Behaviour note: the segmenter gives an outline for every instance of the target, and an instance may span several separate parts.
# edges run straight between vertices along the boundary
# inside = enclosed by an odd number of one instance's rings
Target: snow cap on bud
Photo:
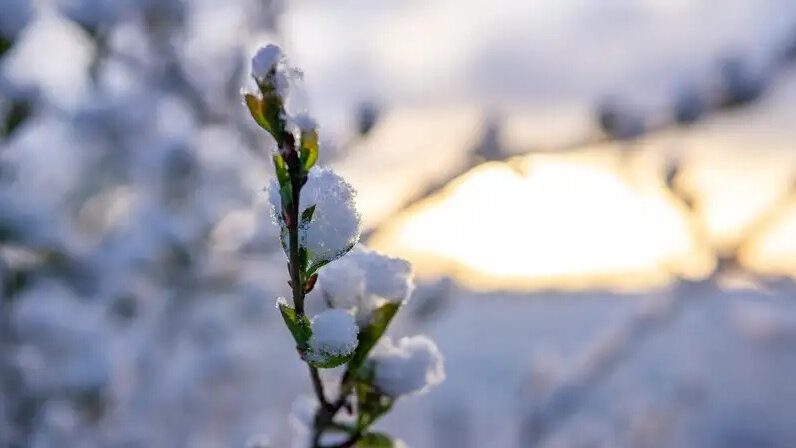
[[[279,46],[272,44],[268,44],[257,51],[251,61],[251,73],[253,77],[259,80],[265,78],[271,71],[275,71],[277,65],[284,57]]]
[[[422,394],[443,381],[445,377],[443,358],[435,343],[427,337],[422,335],[401,338],[395,345],[389,337],[383,338],[373,351],[369,359],[374,367],[374,384],[383,393],[393,397],[410,394]]]
[[[352,354],[356,347],[358,342],[357,336],[358,328],[352,315],[343,310],[335,309],[330,309],[320,313],[313,318],[311,323],[312,335],[309,341],[309,352],[307,356],[310,361],[318,362],[330,357],[346,356]]]
[[[265,94],[270,91],[271,93],[283,98],[287,95],[291,80],[296,79],[301,79],[303,75],[299,69],[291,66],[287,63],[287,59],[277,45],[269,44],[258,50],[252,59],[251,64],[251,74],[255,79],[261,91]]]
[[[369,321],[372,311],[385,302],[401,303],[408,298],[413,288],[411,265],[407,261],[380,254],[359,245],[338,261],[323,268],[319,274],[320,286],[326,299],[333,307],[347,309],[355,311],[359,324],[365,324]]]
[[[411,264],[404,259],[390,257],[368,249],[364,246],[359,245],[347,255],[365,271],[366,282],[365,291],[366,296],[381,298],[394,303],[402,302],[408,298],[414,287],[412,278],[413,274]]]
[[[344,256],[339,260],[324,267],[319,274],[319,279],[321,283],[323,294],[329,305],[335,308],[349,309],[354,309],[360,306],[364,295],[366,281],[365,272],[354,259],[348,256]]]
[[[360,216],[354,205],[355,190],[345,180],[330,169],[314,167],[308,173],[307,181],[301,191],[300,202],[300,216],[311,207],[315,207],[309,222],[302,222],[299,227],[299,244],[308,250],[309,258],[309,265],[335,260],[343,255],[355,245],[360,235]],[[274,221],[284,227],[279,186],[277,180],[272,180],[268,187],[268,194],[272,209],[272,217]],[[283,230],[283,238],[287,235]]]

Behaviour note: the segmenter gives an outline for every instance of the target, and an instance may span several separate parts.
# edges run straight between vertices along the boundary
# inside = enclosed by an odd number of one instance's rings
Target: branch
[[[777,80],[777,74],[796,64],[796,59],[786,54],[781,54],[773,76],[768,80],[771,85],[765,84],[760,94],[742,101],[732,101],[725,99],[715,104],[706,104],[707,110],[690,122],[679,121],[674,116],[664,119],[656,119],[645,117],[641,131],[628,136],[614,135],[609,131],[588,135],[555,145],[531,145],[523,150],[509,153],[497,142],[488,140],[494,129],[490,130],[488,126],[496,126],[497,124],[488,125],[482,143],[471,149],[469,156],[459,167],[436,181],[431,181],[423,190],[403,201],[386,216],[374,224],[362,234],[362,240],[366,241],[395,217],[425,199],[437,193],[454,180],[485,162],[506,162],[510,159],[536,153],[563,153],[572,152],[603,143],[632,142],[645,138],[652,134],[668,130],[680,126],[692,125],[715,115],[730,113],[739,108],[744,108],[756,104],[763,96],[766,91],[774,87]],[[498,143],[497,148],[484,149],[484,145]]]
[[[315,424],[312,447],[317,448],[335,448],[333,447],[325,447],[320,444],[320,438],[327,427],[333,422],[334,418],[339,411],[345,404],[347,398],[351,391],[352,385],[346,381],[344,376],[341,386],[339,396],[335,402],[328,405],[328,407],[322,405],[316,414],[315,419]],[[344,443],[352,442],[352,445],[340,445],[349,447],[356,443],[361,436],[361,428],[351,435],[353,437]],[[356,439],[353,438],[356,434]]]
[[[313,388],[317,398],[321,405],[321,407],[331,411],[333,405],[327,401],[324,390],[323,384],[320,378],[318,369],[309,365],[311,380],[312,378]]]

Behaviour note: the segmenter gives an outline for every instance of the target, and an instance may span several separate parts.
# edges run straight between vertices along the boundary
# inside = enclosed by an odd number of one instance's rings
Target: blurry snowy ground
[[[4,196],[34,207],[44,239],[64,241],[103,275],[98,290],[86,295],[60,280],[43,278],[10,304],[9,324],[20,342],[2,359],[20,365],[32,397],[50,397],[36,403],[32,447],[219,447],[242,446],[254,435],[267,433],[277,447],[289,446],[291,402],[299,393],[310,393],[309,380],[273,307],[273,299],[286,291],[282,254],[240,253],[274,235],[272,229],[252,225],[252,205],[269,172],[266,161],[247,151],[246,133],[233,120],[205,119],[169,85],[158,85],[116,60],[99,69],[99,90],[90,91],[90,39],[72,22],[50,11],[33,22],[2,75],[37,85],[51,110],[35,117],[3,150],[2,161],[17,164],[23,175]],[[789,1],[637,1],[599,0],[534,3],[523,1],[293,1],[276,25],[289,53],[306,74],[305,89],[295,100],[317,114],[324,134],[345,141],[355,104],[370,99],[386,107],[371,139],[354,146],[338,165],[359,190],[359,201],[366,223],[382,222],[402,200],[443,174],[441,168],[461,163],[480,136],[486,116],[495,111],[505,118],[502,137],[510,152],[523,153],[531,147],[562,145],[592,132],[594,106],[604,95],[617,94],[652,115],[669,112],[673,94],[684,86],[710,84],[720,57],[738,55],[765,75],[771,57],[795,33],[796,5]],[[436,288],[453,291],[442,304],[416,297],[393,329],[395,335],[427,332],[437,340],[447,359],[448,380],[429,395],[405,400],[380,424],[415,447],[526,447],[532,439],[547,447],[795,447],[793,417],[796,413],[796,291],[789,279],[762,286],[727,287],[722,280],[655,287],[628,294],[601,292],[473,293],[444,283]],[[731,241],[748,216],[772,200],[793,175],[796,134],[796,76],[782,72],[762,102],[687,129],[653,135],[639,146],[656,161],[673,152],[686,153],[696,185],[705,197],[711,242]],[[228,73],[218,73],[262,38],[277,38],[253,14],[260,2],[190,1],[179,57],[215,112],[235,118],[239,101],[221,95]],[[108,147],[127,155],[128,180],[74,206],[84,180],[101,171],[95,163]],[[194,200],[174,213],[158,200],[170,165],[200,167]],[[609,235],[590,230],[588,215],[564,224],[587,240],[619,245],[641,211],[630,209],[632,219],[598,222],[620,226]],[[114,32],[114,45],[145,61],[154,60],[138,26],[126,24]],[[186,269],[152,262],[174,242],[188,246],[198,262]],[[792,218],[774,243],[768,243],[769,259],[791,261],[795,252]],[[629,264],[669,273],[668,253],[652,250]],[[380,239],[386,250],[411,253],[416,240],[401,241],[399,230]],[[523,247],[518,265],[547,266],[550,254]],[[571,235],[540,233],[534,241],[561,248]],[[482,232],[463,233],[472,247],[498,248]],[[571,246],[560,267],[579,265],[589,253]],[[643,226],[633,242],[658,242],[660,227]],[[615,178],[618,147],[597,155]],[[678,260],[701,260],[705,249],[684,244]],[[89,129],[121,133],[123,142],[114,147]],[[555,229],[562,222],[536,209],[541,229]],[[642,184],[661,171],[643,164],[637,174]],[[437,275],[418,257],[419,274]],[[437,228],[424,227],[424,234],[438,240]],[[23,389],[8,381],[2,393]],[[459,258],[489,260],[481,252]],[[127,296],[136,298],[132,312],[125,307]],[[563,202],[580,211],[589,203]],[[619,270],[618,277],[647,274]],[[14,418],[2,408],[0,423]],[[0,425],[0,445],[10,432]],[[668,244],[633,244],[657,249]]]
[[[567,447],[785,447],[796,444],[796,433],[790,423],[796,389],[789,379],[796,371],[796,302],[796,288],[791,284],[778,291],[724,290],[711,283],[685,284],[648,294],[575,293],[501,294],[464,294],[456,297],[454,307],[426,328],[447,356],[448,380],[428,396],[398,406],[383,424],[404,436],[411,446],[428,447],[534,446]]]

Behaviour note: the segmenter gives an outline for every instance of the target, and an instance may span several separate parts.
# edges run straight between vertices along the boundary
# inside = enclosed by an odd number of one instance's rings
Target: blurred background
[[[447,381],[427,395],[405,399],[380,425],[415,448],[540,447],[796,447],[796,207],[796,4],[789,0],[578,0],[539,3],[517,0],[0,0],[0,447],[289,447],[292,401],[311,387],[275,308],[274,299],[288,291],[284,261],[261,189],[272,175],[269,155],[274,146],[241,107],[240,88],[248,83],[249,57],[261,43],[277,42],[306,76],[291,94],[290,111],[311,110],[321,124],[321,157],[354,184],[363,221],[363,241],[374,248],[412,261],[418,287],[391,331],[396,335],[430,333],[446,356]]]

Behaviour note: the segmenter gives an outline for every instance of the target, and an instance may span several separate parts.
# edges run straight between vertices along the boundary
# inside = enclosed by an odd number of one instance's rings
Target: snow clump
[[[374,369],[374,382],[380,391],[392,397],[411,394],[422,394],[439,384],[445,379],[443,357],[435,343],[428,337],[421,335],[410,337],[404,337],[394,344],[390,338],[386,337],[375,347],[370,359]]]
[[[320,313],[313,318],[311,323],[312,335],[309,341],[309,349],[308,358],[312,361],[322,361],[330,357],[348,356],[354,351],[357,345],[358,328],[352,315],[341,309],[330,309]]]
[[[300,245],[309,251],[309,265],[329,262],[338,259],[354,246],[359,239],[361,218],[355,206],[354,199],[356,192],[344,179],[328,168],[313,167],[309,172],[307,182],[301,190],[300,203],[300,215],[313,206],[315,207],[311,220],[307,223],[302,223],[299,228]],[[278,182],[274,178],[267,188],[272,210],[272,219],[283,228],[282,208]],[[283,231],[283,239],[286,247],[287,233]]]

